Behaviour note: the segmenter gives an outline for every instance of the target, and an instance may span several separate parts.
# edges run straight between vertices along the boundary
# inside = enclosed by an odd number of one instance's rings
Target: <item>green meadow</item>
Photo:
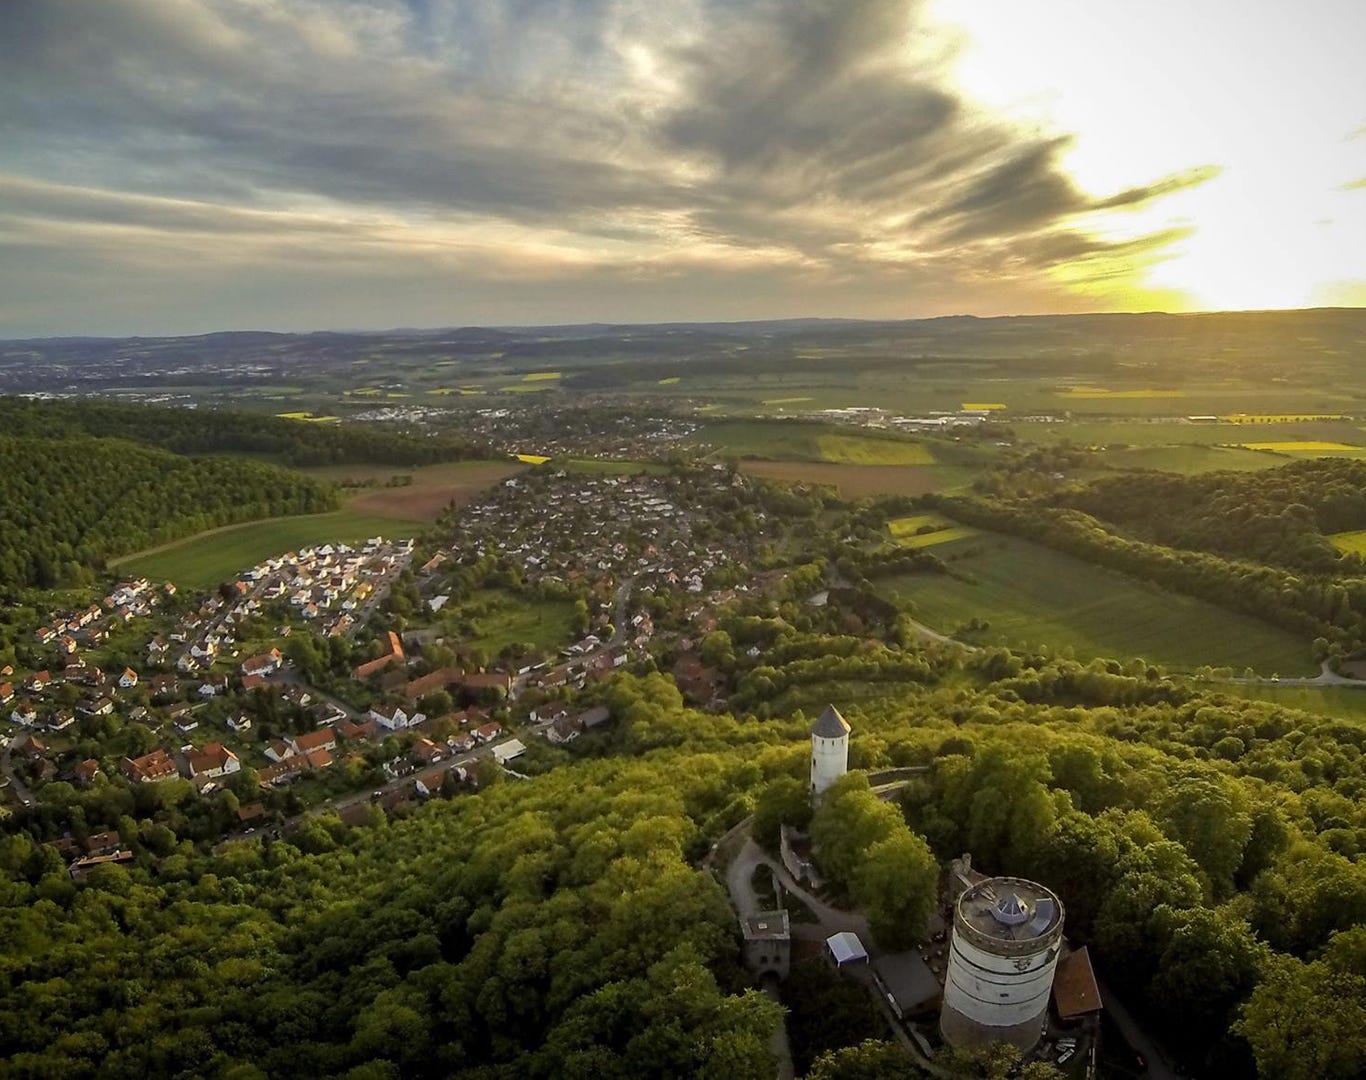
[[[1314,674],[1308,643],[1258,620],[1121,575],[1021,539],[985,534],[944,547],[942,554],[958,577],[931,573],[903,575],[882,580],[880,588],[889,599],[906,606],[918,620],[943,633],[951,633],[974,618],[988,622],[990,630],[973,638],[980,643],[1071,650],[1078,659],[1139,657],[1181,672],[1207,665],[1283,675]]]
[[[272,557],[310,545],[326,543],[351,543],[378,535],[393,539],[411,536],[425,527],[422,523],[345,510],[328,513],[269,519],[208,531],[170,544],[116,560],[113,564],[119,571],[159,580],[171,581],[184,588],[208,589],[235,577],[239,572]]]

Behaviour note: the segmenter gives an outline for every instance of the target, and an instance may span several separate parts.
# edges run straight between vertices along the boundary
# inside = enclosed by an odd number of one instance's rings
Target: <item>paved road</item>
[[[1182,1075],[1171,1066],[1161,1048],[1145,1031],[1101,977],[1097,973],[1097,983],[1105,1009],[1131,1047],[1144,1057],[1148,1076],[1153,1080],[1183,1080]]]
[[[1215,680],[1207,680],[1242,685],[1268,685],[1290,687],[1321,687],[1336,686],[1366,689],[1366,679],[1357,679],[1344,676],[1332,671],[1327,661],[1323,661],[1319,676],[1304,678],[1270,678],[1262,677],[1244,678],[1240,677]]]

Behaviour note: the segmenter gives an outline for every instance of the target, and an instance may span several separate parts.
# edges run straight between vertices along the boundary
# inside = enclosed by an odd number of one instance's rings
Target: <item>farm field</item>
[[[350,543],[380,534],[391,539],[412,535],[423,527],[423,523],[349,509],[329,513],[269,519],[209,531],[154,549],[120,559],[112,563],[122,572],[173,582],[185,588],[209,589],[268,558],[308,545],[332,542]]]
[[[1257,471],[1280,466],[1287,462],[1275,455],[1243,448],[1194,445],[1137,447],[1105,450],[1103,456],[1104,465],[1119,469],[1149,469],[1188,475],[1217,471]]]
[[[1121,446],[1216,445],[1232,446],[1262,442],[1311,441],[1341,442],[1351,445],[1366,445],[1366,434],[1353,423],[1338,421],[1312,421],[1291,424],[1191,423],[1171,420],[1148,422],[1134,420],[1112,421],[1079,420],[1053,423],[1019,422],[1012,425],[1017,437],[1026,442],[1053,444],[1066,440],[1081,446]]]
[[[935,546],[978,535],[978,530],[969,527],[959,526],[938,514],[929,513],[894,519],[887,524],[893,539],[901,546],[911,548],[922,548]]]
[[[527,644],[538,650],[549,651],[556,650],[573,640],[574,603],[567,600],[544,600],[501,589],[480,589],[456,603],[444,607],[432,620],[432,625],[444,627],[450,637],[458,637],[462,645],[483,648],[492,658],[511,644]]]
[[[928,449],[921,444],[897,440],[830,434],[819,436],[817,441],[818,451],[822,460],[838,464],[869,465],[934,465],[934,458]]]
[[[980,640],[986,643],[1071,649],[1079,659],[1140,657],[1179,672],[1206,665],[1284,675],[1315,674],[1308,643],[1261,621],[1155,587],[1017,538],[985,534],[970,543],[954,544],[948,565],[971,580],[933,574],[911,574],[885,579],[880,590],[894,602],[911,605],[915,618],[946,634],[975,618],[991,624]]]
[[[1241,444],[1248,449],[1266,451],[1297,457],[1318,457],[1322,456],[1347,457],[1356,457],[1366,454],[1366,448],[1349,444],[1319,440],[1302,440],[1298,441],[1277,441]]]
[[[526,465],[513,461],[473,461],[446,463],[403,470],[389,466],[328,466],[300,470],[309,474],[338,483],[357,483],[378,485],[362,489],[348,500],[348,509],[358,513],[392,517],[408,521],[433,521],[453,502],[457,505],[469,501],[493,485],[525,471]],[[411,483],[403,486],[384,486],[395,477],[411,476]]]
[[[746,460],[741,463],[740,470],[747,474],[782,483],[805,483],[830,486],[847,500],[876,495],[915,495],[965,489],[978,474],[978,470],[966,466],[876,465],[842,465],[814,462]]]

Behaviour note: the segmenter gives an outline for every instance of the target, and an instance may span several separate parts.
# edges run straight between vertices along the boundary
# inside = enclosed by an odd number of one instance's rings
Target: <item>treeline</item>
[[[82,435],[120,438],[153,445],[182,454],[266,454],[288,465],[371,464],[411,466],[490,456],[489,449],[455,434],[413,435],[388,425],[351,423],[324,424],[295,421],[262,414],[228,410],[153,407],[92,400],[43,401],[0,396],[0,430],[9,434],[52,437]]]
[[[1361,572],[1361,559],[1339,553],[1324,535],[1366,528],[1366,462],[1343,459],[1314,459],[1266,471],[1182,476],[1140,471],[1103,479],[1061,497],[1065,504],[1120,526],[1136,537],[1169,546],[1256,560],[1320,573]]]
[[[120,440],[83,437],[21,437],[0,435],[0,585],[47,588],[88,582],[92,568],[100,568],[111,558],[207,529],[267,517],[328,511],[339,505],[334,487],[276,466],[225,458],[190,458]]]
[[[1320,637],[1348,648],[1358,647],[1366,635],[1366,579],[1293,574],[1277,567],[1227,559],[1211,553],[1175,549],[1118,535],[1106,529],[1098,520],[1079,510],[1054,508],[1023,502],[1008,503],[972,497],[927,497],[927,501],[963,523],[1031,539],[1054,549],[1262,619],[1306,637]]]

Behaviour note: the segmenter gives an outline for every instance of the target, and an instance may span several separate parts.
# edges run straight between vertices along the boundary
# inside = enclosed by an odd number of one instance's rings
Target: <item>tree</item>
[[[1252,818],[1244,809],[1242,800],[1230,785],[1218,777],[1187,776],[1180,779],[1165,793],[1157,808],[1156,820],[1165,833],[1182,844],[1209,877],[1215,896],[1224,896],[1232,892],[1234,875],[1243,860],[1243,853],[1252,834]]]
[[[1307,964],[1288,957],[1278,957],[1248,1002],[1233,1029],[1251,1044],[1259,1075],[1274,1080],[1352,1080],[1366,1074],[1366,977],[1336,969],[1323,960]]]
[[[756,800],[752,833],[756,841],[769,851],[777,851],[780,840],[780,826],[785,824],[804,830],[809,824],[811,817],[810,799],[806,784],[794,777],[780,776],[771,781],[761,792]]]
[[[914,1064],[902,1048],[892,1043],[875,1040],[867,1040],[855,1046],[828,1051],[820,1056],[806,1075],[806,1080],[918,1080],[929,1075]]]
[[[904,828],[869,848],[854,880],[852,892],[869,918],[870,929],[879,942],[887,948],[905,949],[924,939],[929,917],[935,907],[938,891],[939,867],[925,840]]]

